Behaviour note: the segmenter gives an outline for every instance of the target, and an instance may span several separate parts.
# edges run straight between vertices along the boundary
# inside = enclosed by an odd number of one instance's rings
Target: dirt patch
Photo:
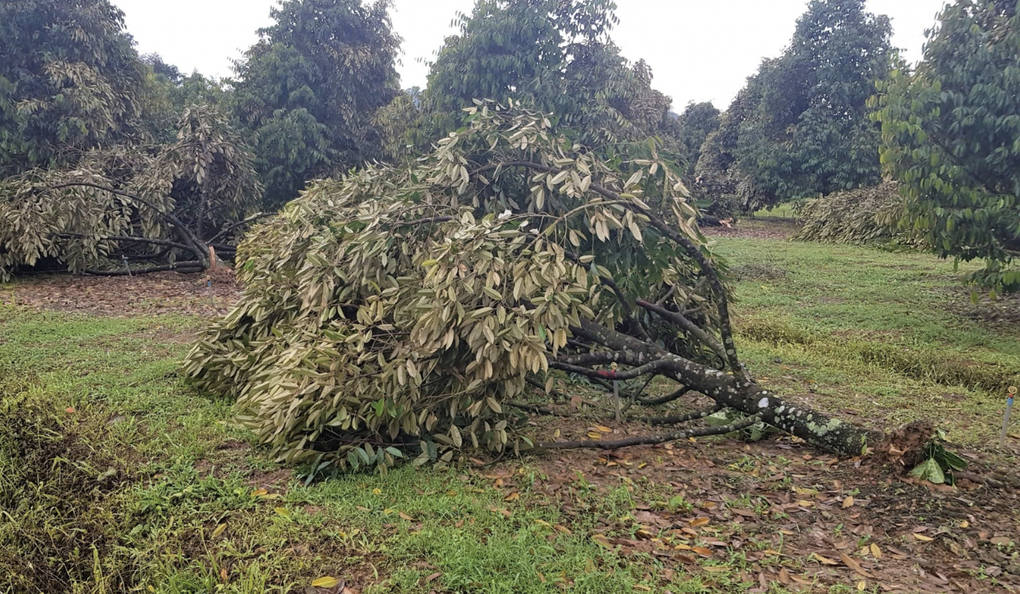
[[[719,567],[729,567],[742,582],[756,584],[749,592],[765,593],[776,583],[798,591],[825,591],[838,584],[856,589],[862,581],[866,591],[954,593],[1015,592],[1020,586],[1020,566],[1014,553],[1020,530],[1014,510],[1020,499],[1014,489],[993,489],[968,482],[956,488],[921,483],[902,476],[902,466],[887,465],[874,458],[843,460],[824,455],[797,440],[783,437],[752,444],[716,438],[632,448],[618,452],[574,451],[534,458],[529,465],[541,468],[540,479],[531,487],[570,517],[593,518],[592,539],[617,549],[624,555],[653,555],[669,567],[683,568],[723,591],[725,583],[716,583]],[[632,500],[633,510],[625,515],[599,504],[614,493]],[[558,420],[556,424],[565,440],[593,428]],[[508,492],[516,488],[517,474],[509,464],[497,469]],[[614,424],[613,440],[648,428]],[[916,427],[905,431],[901,445],[922,431]],[[740,568],[728,564],[734,554],[747,560]]]
[[[953,289],[947,309],[952,313],[977,322],[993,330],[998,330],[1020,326],[1020,294],[1008,294],[992,299],[988,296],[987,291],[972,294],[970,289],[964,286],[957,285]],[[977,301],[973,301],[976,295]]]
[[[799,225],[793,220],[768,220],[747,218],[738,220],[732,227],[702,227],[702,232],[709,237],[728,237],[758,239],[789,240],[799,229]]]
[[[287,487],[293,477],[293,469],[278,469],[267,472],[256,472],[248,477],[247,481],[254,489],[264,489],[270,492],[282,492],[287,490]]]
[[[202,316],[213,316],[225,314],[236,302],[241,293],[230,270],[222,270],[214,276],[204,274],[184,274],[169,272],[133,277],[105,277],[62,275],[50,275],[16,279],[0,296],[3,303],[21,306],[40,311],[58,311],[120,317],[134,317],[146,315],[179,314]]]

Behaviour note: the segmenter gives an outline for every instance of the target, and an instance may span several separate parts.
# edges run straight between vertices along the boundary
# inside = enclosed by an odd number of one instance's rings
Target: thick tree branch
[[[95,276],[105,276],[109,277],[120,276],[140,275],[158,272],[176,271],[181,272],[201,272],[206,268],[203,262],[193,261],[185,261],[167,265],[136,269],[132,269],[130,273],[126,270],[108,270],[86,269],[84,273]]]
[[[180,249],[185,251],[192,252],[192,247],[181,243],[167,240],[154,239],[142,237],[124,236],[105,236],[94,238],[99,241],[137,242]],[[86,238],[91,236],[78,233],[59,233],[55,237],[64,238]]]
[[[671,362],[664,360],[649,363],[626,371],[620,372],[609,370],[597,370],[579,366],[560,363],[554,361],[549,363],[550,367],[564,371],[581,375],[609,379],[615,381],[621,381],[635,378],[649,373],[653,373],[670,366]]]
[[[235,229],[248,225],[265,217],[270,216],[270,213],[257,213],[253,215],[229,225],[220,231],[219,233],[208,240],[208,244],[213,244],[218,240],[229,235]]]
[[[679,399],[691,391],[690,387],[684,386],[668,395],[657,398],[637,399],[637,403],[646,406],[655,406],[668,403]]]
[[[658,305],[650,303],[639,298],[635,303],[641,307],[675,323],[708,347],[719,356],[722,361],[728,361],[728,356],[726,350],[722,344],[707,332],[695,324],[680,313],[670,311]]]
[[[722,405],[717,404],[708,409],[691,413],[685,415],[668,417],[651,417],[634,419],[654,425],[671,425],[680,424],[700,419],[705,418],[726,408]]]

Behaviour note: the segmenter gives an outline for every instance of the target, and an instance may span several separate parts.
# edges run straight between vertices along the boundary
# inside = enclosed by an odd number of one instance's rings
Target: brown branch
[[[726,348],[707,332],[695,324],[679,312],[672,312],[656,304],[650,303],[641,299],[637,299],[636,304],[641,307],[677,324],[683,329],[707,346],[720,357],[725,363],[728,359]]]
[[[106,241],[135,242],[176,248],[191,252],[193,251],[190,246],[177,242],[167,240],[153,239],[141,237],[123,236],[104,236],[95,238],[98,241]],[[60,238],[85,238],[92,237],[85,234],[77,233],[60,233],[55,235]]]
[[[206,269],[203,262],[193,261],[185,261],[167,265],[138,269],[132,269],[130,273],[126,270],[106,270],[86,269],[83,272],[89,275],[110,277],[117,276],[123,276],[138,275],[158,272],[175,271],[184,273],[191,272],[200,272]]]
[[[584,441],[548,442],[536,444],[536,448],[550,450],[575,449],[594,449],[613,450],[638,445],[651,445],[669,442],[695,437],[722,435],[743,429],[752,425],[760,420],[757,416],[752,416],[725,426],[715,427],[699,428],[653,436],[642,436],[612,441]]]

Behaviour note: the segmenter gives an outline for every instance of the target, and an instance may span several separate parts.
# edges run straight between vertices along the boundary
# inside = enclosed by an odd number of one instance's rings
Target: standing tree
[[[243,60],[236,65],[235,101],[237,117],[252,131],[259,173],[266,188],[267,208],[275,208],[295,197],[310,179],[349,169],[381,156],[383,140],[372,120],[376,111],[390,102],[397,93],[396,53],[400,42],[391,29],[388,0],[380,0],[367,7],[361,0],[285,0],[271,12],[276,23],[260,31],[261,40],[246,52]]]
[[[734,185],[745,208],[754,209],[786,200],[813,196],[879,183],[878,129],[868,118],[866,102],[873,93],[875,82],[884,78],[889,70],[891,27],[888,18],[864,12],[864,0],[813,0],[799,22],[788,50],[778,59],[766,60],[736,102],[725,128],[706,151],[720,165],[719,154],[729,154],[730,165],[716,174],[709,184]]]
[[[720,125],[720,111],[710,102],[696,103],[690,102],[678,119],[680,141],[685,151],[688,166],[687,175],[692,178],[701,155],[702,146],[709,135],[717,130]]]
[[[123,28],[123,13],[106,0],[17,0],[0,2],[0,179],[37,167],[60,166],[77,161],[82,152],[97,146],[119,142],[139,134],[140,102],[144,78],[144,68]]]
[[[882,162],[901,183],[902,192],[907,201],[907,221],[941,256],[966,261],[983,259],[987,267],[974,278],[998,291],[1020,289],[1020,271],[1011,264],[1020,254],[1020,58],[1020,18],[1015,0],[960,0],[943,11],[925,49],[924,58],[914,74],[895,70],[878,101],[881,109],[876,117],[882,124]]]
[[[652,73],[646,62],[629,65],[608,35],[616,22],[615,3],[609,0],[478,0],[471,15],[461,15],[459,34],[448,38],[431,69],[423,103],[422,121],[410,140],[421,149],[458,127],[463,108],[470,108],[476,98],[504,101],[511,98],[530,102],[535,108],[553,114],[561,124],[573,129],[578,140],[595,148],[619,142],[642,141],[653,135],[662,138],[670,149],[678,149],[676,121],[670,112],[671,99],[651,87]]]

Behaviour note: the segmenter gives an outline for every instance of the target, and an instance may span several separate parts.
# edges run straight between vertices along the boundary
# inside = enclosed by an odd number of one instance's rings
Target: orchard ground
[[[188,592],[508,593],[569,592],[581,593],[1020,592],[1020,507],[1015,487],[960,480],[956,488],[920,483],[872,459],[836,460],[787,437],[770,436],[756,443],[716,437],[607,453],[580,451],[481,461],[454,470],[400,468],[385,475],[356,474],[305,485],[231,423],[231,402],[194,392],[180,375],[179,364],[202,321],[229,308],[238,292],[229,279],[169,274],[127,278],[38,277],[0,286],[0,516],[0,575],[14,574],[0,592],[42,591],[183,593]],[[979,475],[1009,477],[1020,452],[1020,434],[998,443],[1007,386],[1020,382],[1020,299],[972,300],[952,264],[923,254],[786,241],[788,225],[753,221],[714,235],[715,249],[728,259],[737,297],[738,349],[759,381],[787,397],[873,428],[891,429],[919,419],[932,421]],[[574,418],[534,419],[535,434],[546,439],[595,439],[650,431],[636,423],[615,424],[604,397],[586,386],[559,382],[555,388],[572,399],[558,409]],[[698,402],[683,402],[678,410],[694,410]]]

